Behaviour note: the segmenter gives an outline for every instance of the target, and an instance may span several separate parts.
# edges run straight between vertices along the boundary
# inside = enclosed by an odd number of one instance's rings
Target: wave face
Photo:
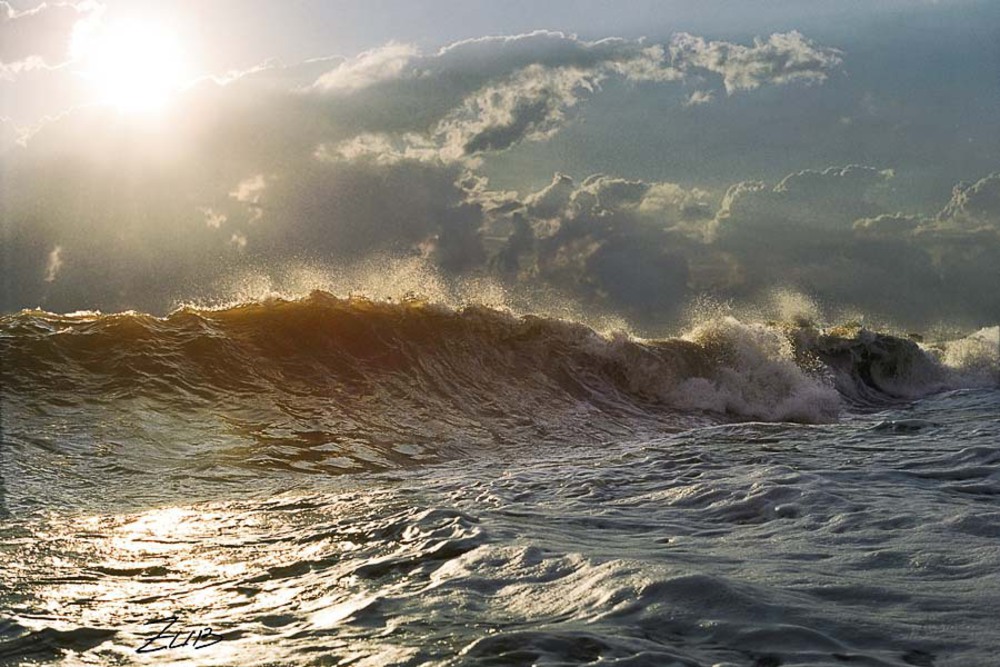
[[[675,430],[709,422],[758,420],[815,423],[835,421],[844,407],[873,404],[969,384],[996,384],[996,350],[991,329],[949,347],[923,348],[913,341],[858,329],[822,332],[810,326],[753,325],[726,316],[703,322],[681,338],[642,341],[624,334],[604,336],[581,324],[530,316],[521,317],[477,305],[458,310],[419,301],[396,303],[337,298],[321,291],[299,300],[274,299],[218,310],[181,308],[163,319],[138,313],[57,315],[28,310],[2,319],[5,401],[29,423],[38,411],[72,420],[103,419],[100,433],[157,448],[165,430],[202,443],[195,454],[218,463],[329,472],[388,467],[418,460],[439,458],[476,447],[556,441],[603,441],[626,434]]]

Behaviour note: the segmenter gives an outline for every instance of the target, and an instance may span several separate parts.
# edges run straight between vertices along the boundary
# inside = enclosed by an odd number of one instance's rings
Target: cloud
[[[365,108],[397,109],[401,105],[417,112],[404,119],[384,113],[358,118],[365,131],[358,134],[366,138],[363,143],[343,144],[334,151],[344,154],[361,149],[368,154],[381,147],[389,160],[421,154],[428,159],[459,161],[481,153],[501,151],[523,141],[543,141],[558,131],[567,121],[569,111],[594,90],[614,68],[645,57],[636,44],[620,40],[586,42],[561,33],[537,32],[513,37],[476,39],[457,43],[429,55],[421,55],[412,47],[395,44],[362,54],[319,77],[311,89],[327,96],[350,91],[355,99],[340,106],[348,113]]]
[[[229,197],[244,204],[249,214],[248,223],[255,223],[263,217],[264,209],[261,202],[267,183],[265,176],[261,174],[256,174],[239,182],[235,188],[229,192]],[[225,214],[220,217],[217,213],[215,219],[219,224],[209,225],[218,228],[225,219]]]
[[[995,266],[1000,265],[1000,237],[989,222],[994,214],[992,175],[972,185],[956,185],[952,200],[936,218],[886,210],[879,202],[879,195],[894,174],[890,171],[860,165],[794,172],[773,187],[761,182],[736,183],[727,192],[715,217],[715,240],[711,247],[734,259],[742,278],[739,290],[746,295],[761,294],[774,285],[788,285],[814,295],[823,303],[851,307],[893,318],[898,322],[918,323],[951,318],[957,322],[985,322],[1000,312],[1000,296],[984,287],[997,279]]]
[[[0,117],[0,156],[4,153],[17,145],[21,142],[24,133],[21,129],[17,127],[11,119],[4,117]]]
[[[425,135],[410,133],[397,136],[386,133],[362,133],[347,140],[336,143],[322,143],[314,153],[316,159],[326,162],[368,162],[385,165],[391,165],[406,161],[415,161],[442,164],[456,162],[454,155],[447,152],[444,147],[436,143]],[[477,164],[476,160],[467,159],[461,161],[470,166]]]
[[[4,63],[0,62],[0,81],[13,81],[19,77],[22,73],[34,70],[43,69],[48,69],[44,59],[36,55],[32,55],[20,60],[9,63]]]
[[[546,284],[602,310],[618,310],[641,322],[662,321],[676,315],[688,296],[691,273],[688,255],[700,255],[701,240],[688,235],[680,223],[702,218],[695,224],[704,225],[712,213],[706,191],[684,188],[675,183],[649,182],[595,174],[577,184],[570,176],[557,172],[548,186],[525,196],[519,207],[507,207],[502,218],[509,232],[505,243],[495,254],[490,264],[509,279]]]
[[[525,197],[523,203],[527,217],[538,220],[571,219],[583,217],[602,218],[612,216],[629,215],[648,224],[670,229],[683,222],[698,221],[706,225],[714,213],[709,202],[711,196],[707,191],[696,188],[687,189],[675,183],[632,180],[599,174],[589,176],[578,186],[570,176],[557,172],[548,186]]]
[[[651,216],[659,216],[667,222],[679,222],[708,219],[712,216],[709,201],[711,196],[708,191],[696,188],[686,189],[674,183],[654,183],[645,193],[639,205],[639,212]]]
[[[666,83],[693,76],[701,81],[710,71],[661,45],[615,38],[591,41],[557,32],[540,31],[511,37],[488,37],[458,42],[432,53],[423,53],[411,45],[392,43],[348,59],[318,59],[291,66],[271,63],[221,77],[203,79],[187,97],[202,99],[185,123],[208,126],[222,117],[239,125],[260,121],[259,135],[244,150],[266,146],[277,153],[276,144],[312,141],[309,152],[339,159],[361,158],[390,162],[405,159],[460,163],[474,167],[483,156],[509,149],[522,143],[546,141],[577,118],[576,109],[612,78],[634,83]],[[788,81],[788,74],[781,68],[755,74],[757,84]],[[99,6],[80,3],[74,11],[98,7],[76,24],[78,31],[100,17]],[[240,128],[221,127],[220,137],[205,136],[210,144],[235,134]]]
[[[721,41],[708,41],[703,38],[684,33],[675,36],[670,45],[671,62],[681,71],[702,70],[721,75],[727,93],[752,90],[766,83],[779,85],[794,82],[817,83],[826,80],[830,71],[841,65],[842,59],[839,50],[819,46],[796,31],[772,34],[766,40],[755,38],[753,47]]]
[[[857,219],[874,217],[886,212],[871,198],[872,192],[892,178],[892,171],[858,165],[850,165],[843,167],[830,167],[822,171],[805,170],[788,175],[772,188],[760,182],[743,182],[730,187],[715,218],[717,233],[724,237],[755,237],[766,243],[770,234],[777,233],[809,236],[816,230],[840,231],[851,230]]]
[[[794,32],[742,46],[682,36],[667,45],[620,39],[592,41],[546,32],[461,42],[429,54],[393,44],[353,59],[264,66],[224,79],[204,79],[177,98],[172,122],[149,127],[126,122],[99,108],[80,109],[48,122],[5,160],[3,226],[15,293],[5,295],[4,308],[40,305],[58,310],[137,308],[161,312],[181,298],[207,296],[237,270],[278,271],[296,261],[334,268],[367,257],[420,257],[448,276],[489,275],[512,288],[557,290],[591,306],[653,324],[670,322],[693,297],[706,291],[724,299],[756,298],[779,285],[791,285],[833,302],[922,317],[997,311],[997,299],[980,287],[996,265],[997,175],[958,188],[937,218],[895,212],[882,205],[892,172],[871,166],[851,165],[793,172],[776,183],[748,180],[729,187],[597,173],[579,180],[561,172],[526,193],[491,187],[484,165],[523,142],[542,142],[572,123],[586,124],[578,109],[596,95],[632,95],[638,87],[676,83],[678,107],[692,82],[708,97],[712,80],[731,93],[769,84],[820,82],[840,59]],[[730,101],[724,96],[703,112],[712,114]]]
[[[908,215],[901,213],[894,213],[890,214],[882,214],[875,217],[857,219],[853,225],[854,231],[859,234],[876,237],[891,237],[909,233],[917,229],[925,220],[919,216]]]
[[[968,229],[985,228],[1000,231],[1000,173],[993,173],[970,185],[963,183],[957,184],[953,190],[951,199],[936,219],[940,225],[948,227],[960,227]]]
[[[557,172],[549,185],[535,193],[528,195],[525,199],[528,213],[532,217],[540,219],[549,219],[556,218],[566,215],[569,204],[576,189],[574,181],[570,176]]]
[[[56,245],[48,256],[44,280],[45,282],[50,283],[55,281],[63,265],[63,261],[61,257],[62,251],[62,246]]]
[[[0,79],[12,80],[26,71],[56,66],[69,61],[69,49],[74,31],[86,20],[94,20],[104,9],[100,3],[90,0],[79,2],[65,2],[43,3],[30,10],[16,11],[8,2],[0,2]]]
[[[550,68],[539,65],[532,65],[512,75],[509,79],[484,88],[468,98],[439,124],[434,135],[446,145],[445,154],[457,157],[492,151],[504,150],[524,140],[539,141],[549,138],[564,125],[567,111],[578,103],[582,94],[594,92],[598,77],[594,72],[573,68]]]
[[[198,207],[198,209],[205,217],[205,225],[214,229],[219,229],[228,220],[228,216],[226,214],[218,212],[209,207]]]
[[[571,198],[571,202],[578,213],[596,216],[614,215],[623,212],[634,212],[652,185],[640,180],[631,180],[598,174],[589,177],[583,181]]]
[[[405,44],[390,43],[390,44],[361,54],[352,60],[341,63],[338,67],[320,76],[313,85],[314,89],[329,92],[349,92],[366,88],[378,82],[399,79],[419,53],[415,47]]]
[[[689,96],[685,103],[685,106],[696,106],[709,103],[713,100],[714,94],[712,91],[696,90]]]
[[[459,42],[431,54],[422,54],[412,46],[395,44],[369,51],[341,64],[317,78],[309,90],[328,97],[349,94],[352,99],[341,103],[343,111],[366,115],[358,120],[360,135],[384,137],[363,147],[369,152],[380,144],[389,155],[407,155],[412,147],[445,160],[458,161],[480,154],[506,150],[520,143],[546,141],[572,120],[572,110],[583,100],[599,91],[602,83],[612,77],[633,83],[681,81],[685,78],[719,74],[730,92],[795,81],[818,82],[842,62],[834,50],[818,47],[798,33],[775,34],[751,47],[725,42],[710,42],[685,34],[677,35],[669,46],[615,38],[591,41],[557,32],[539,31],[511,37],[489,37]],[[711,99],[712,91],[697,91],[688,104],[701,104]],[[409,113],[407,119],[392,115],[393,108]]]

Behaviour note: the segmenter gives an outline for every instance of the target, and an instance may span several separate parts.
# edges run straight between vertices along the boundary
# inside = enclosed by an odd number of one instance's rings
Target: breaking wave
[[[473,306],[455,309],[418,300],[394,302],[338,298],[321,291],[298,300],[274,298],[221,309],[181,308],[162,318],[140,313],[57,315],[36,310],[2,317],[4,402],[26,410],[63,411],[103,405],[150,415],[187,415],[190,423],[207,422],[205,432],[222,429],[244,443],[221,448],[235,458],[262,465],[330,470],[387,465],[482,445],[594,439],[688,427],[697,420],[831,422],[846,408],[873,405],[964,386],[996,386],[998,375],[998,328],[985,329],[963,340],[931,345],[855,327],[822,330],[809,324],[749,324],[730,317],[710,317],[676,339],[644,340],[623,333],[602,335],[581,324]]]

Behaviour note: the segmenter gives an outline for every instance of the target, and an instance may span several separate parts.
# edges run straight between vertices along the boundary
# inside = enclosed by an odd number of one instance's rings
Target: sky
[[[869,317],[907,327],[986,326],[1000,321],[1000,2],[964,0],[712,1],[663,0],[435,1],[117,1],[35,2],[0,2],[0,168],[4,311],[38,307],[53,311],[138,309],[161,314],[182,304],[244,296],[255,290],[293,292],[309,287],[370,292],[389,280],[405,287],[475,285],[527,299],[556,298],[648,327],[669,326],[698,302],[762,303],[791,291],[842,317]]]

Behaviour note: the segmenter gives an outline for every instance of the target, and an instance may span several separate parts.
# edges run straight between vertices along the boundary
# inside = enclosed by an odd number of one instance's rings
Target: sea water
[[[22,313],[3,319],[4,368],[0,575],[0,664],[385,665],[992,665],[1000,640],[1000,390],[997,386],[995,329],[938,347],[866,331],[744,324],[732,319],[705,323],[682,338],[657,341],[601,336],[581,325],[475,308],[459,311],[422,304],[383,304],[315,295],[305,300],[250,304],[220,312],[181,310],[170,316]]]

